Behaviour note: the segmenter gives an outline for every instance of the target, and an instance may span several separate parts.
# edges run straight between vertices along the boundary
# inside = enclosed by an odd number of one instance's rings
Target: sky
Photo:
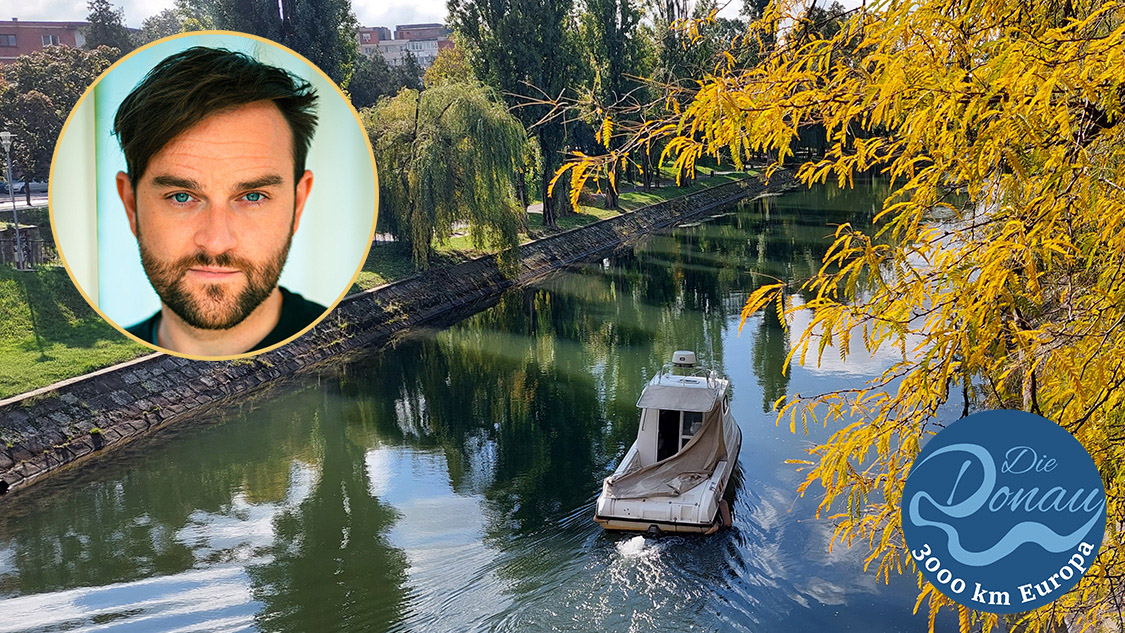
[[[392,28],[399,24],[427,22],[444,22],[446,13],[446,0],[352,0],[353,11],[362,26],[385,26]],[[88,12],[85,0],[34,0],[20,4],[20,9],[14,10],[11,4],[4,13],[0,13],[0,20],[9,20],[14,17],[24,20],[51,20],[70,21],[84,20]],[[115,5],[124,8],[126,25],[138,29],[144,19],[174,5],[174,0],[112,0]]]

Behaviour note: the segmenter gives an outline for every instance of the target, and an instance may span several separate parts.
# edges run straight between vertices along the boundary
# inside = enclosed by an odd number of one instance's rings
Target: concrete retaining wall
[[[502,275],[493,256],[482,257],[449,268],[433,270],[346,298],[323,322],[298,340],[284,347],[247,360],[215,362],[194,361],[156,353],[0,402],[0,494],[24,486],[61,467],[230,398],[241,396],[276,378],[289,375],[344,353],[376,348],[410,327],[450,324],[481,309],[511,285],[531,283],[570,263],[606,256],[628,239],[703,213],[719,205],[766,191],[757,181],[743,181],[718,186],[555,235],[521,246],[519,273],[514,279]],[[792,180],[779,173],[769,188],[775,191],[792,185]]]

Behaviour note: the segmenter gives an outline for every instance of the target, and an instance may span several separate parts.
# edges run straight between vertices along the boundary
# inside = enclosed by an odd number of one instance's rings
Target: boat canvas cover
[[[677,496],[698,485],[712,476],[717,465],[727,455],[722,422],[721,406],[713,402],[716,406],[704,415],[703,425],[693,438],[680,451],[664,460],[622,475],[609,481],[609,492],[615,499],[636,499],[663,496]]]
[[[644,390],[637,404],[638,408],[649,409],[660,409],[697,412],[708,412],[714,408],[721,392],[718,388],[659,384],[650,384]]]

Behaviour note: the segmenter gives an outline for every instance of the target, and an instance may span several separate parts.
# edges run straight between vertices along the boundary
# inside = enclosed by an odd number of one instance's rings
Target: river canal
[[[783,460],[804,458],[803,448],[828,434],[823,428],[796,435],[776,426],[769,406],[779,395],[856,385],[882,368],[888,359],[856,357],[844,365],[830,352],[820,367],[783,367],[790,339],[775,318],[754,317],[739,334],[739,312],[749,292],[767,275],[798,280],[816,270],[835,223],[869,223],[886,189],[869,182],[847,192],[828,187],[729,206],[710,219],[647,237],[612,258],[562,272],[533,287],[509,291],[492,307],[446,330],[421,332],[377,353],[285,382],[198,420],[185,421],[103,457],[92,467],[70,470],[0,502],[0,631],[704,631],[925,631],[925,610],[912,616],[916,589],[912,577],[893,578],[889,587],[862,572],[861,550],[828,549],[832,525],[813,519],[817,492],[799,499],[794,491],[802,476]],[[638,537],[605,534],[592,520],[594,498],[637,431],[636,400],[645,382],[676,349],[690,349],[733,380],[733,411],[745,436],[735,482],[734,527],[710,537]]]

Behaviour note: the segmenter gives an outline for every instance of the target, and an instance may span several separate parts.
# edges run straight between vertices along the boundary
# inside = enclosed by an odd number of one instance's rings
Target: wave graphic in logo
[[[988,451],[980,445],[968,443],[957,443],[936,450],[915,467],[939,455],[955,452],[966,452],[977,458],[984,470],[984,480],[975,492],[962,502],[951,505],[944,505],[938,502],[926,491],[919,491],[911,497],[909,507],[910,520],[917,526],[932,526],[941,530],[947,535],[947,546],[950,556],[963,564],[976,567],[989,565],[1005,557],[1025,543],[1034,543],[1052,554],[1073,550],[1102,517],[1105,506],[1104,498],[1093,512],[1087,522],[1067,535],[1059,534],[1043,523],[1028,521],[1021,522],[1014,526],[994,545],[982,551],[974,552],[962,547],[959,531],[952,524],[924,519],[920,512],[920,500],[925,499],[948,517],[961,518],[973,515],[982,508],[993,492],[996,481],[995,463]]]

